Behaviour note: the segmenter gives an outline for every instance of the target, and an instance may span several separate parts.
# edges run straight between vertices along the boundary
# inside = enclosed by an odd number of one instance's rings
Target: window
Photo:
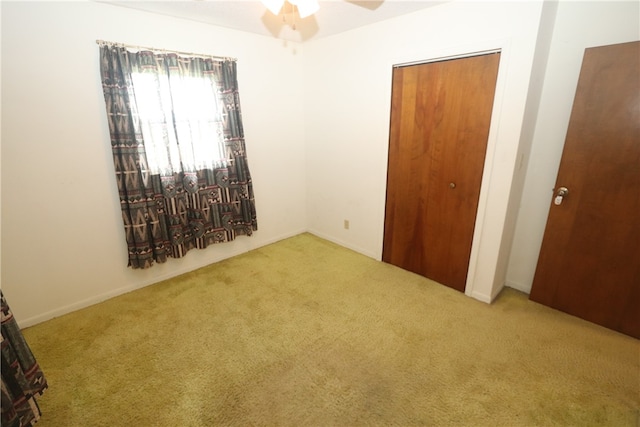
[[[165,175],[177,170],[192,171],[226,166],[221,110],[218,105],[215,81],[210,77],[186,77],[149,73],[132,73],[132,80],[141,128],[147,156],[147,164],[151,173]]]
[[[210,244],[231,241],[238,235],[252,235],[257,226],[252,180],[248,167],[237,84],[236,61],[187,56],[176,53],[155,53],[150,50],[129,51],[126,47],[100,42],[100,66],[112,147],[115,170],[129,256],[129,267],[148,268],[155,262],[165,262],[168,257],[180,258],[193,248],[205,248]]]

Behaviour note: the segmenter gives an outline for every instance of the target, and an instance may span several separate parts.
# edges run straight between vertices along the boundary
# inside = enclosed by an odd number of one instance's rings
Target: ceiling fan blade
[[[261,0],[265,7],[275,15],[278,15],[284,3],[284,0]]]
[[[371,10],[375,10],[381,6],[384,2],[384,0],[343,0],[348,3]]]
[[[298,9],[299,15],[302,19],[315,13],[319,10],[319,4],[317,0],[297,0],[295,3]]]

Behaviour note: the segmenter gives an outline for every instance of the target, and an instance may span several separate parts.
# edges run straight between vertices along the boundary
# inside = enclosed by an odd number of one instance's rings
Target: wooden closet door
[[[494,97],[500,53],[483,55],[395,68],[393,74],[391,120],[383,256],[384,261],[424,276],[457,290],[464,291],[470,255]]]
[[[530,298],[535,301],[640,339],[640,41],[586,49],[575,97],[554,192],[550,199],[551,205]]]

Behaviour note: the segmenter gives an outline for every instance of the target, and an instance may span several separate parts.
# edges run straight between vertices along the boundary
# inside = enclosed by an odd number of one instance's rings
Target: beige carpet
[[[39,426],[208,426],[221,425],[360,426],[421,425],[448,426],[637,426],[640,419],[640,341],[530,302],[525,295],[507,288],[491,306],[418,276],[368,258],[308,234],[304,234],[26,329],[25,336],[48,378],[49,388],[40,400],[43,416]]]

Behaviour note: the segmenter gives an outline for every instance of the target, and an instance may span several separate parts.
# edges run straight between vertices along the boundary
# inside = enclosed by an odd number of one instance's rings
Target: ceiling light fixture
[[[317,0],[287,0],[287,2],[294,6],[298,9],[298,13],[300,18],[304,18],[313,14],[319,10],[319,4]],[[261,0],[262,2],[274,15],[278,15],[284,4],[286,0]]]

